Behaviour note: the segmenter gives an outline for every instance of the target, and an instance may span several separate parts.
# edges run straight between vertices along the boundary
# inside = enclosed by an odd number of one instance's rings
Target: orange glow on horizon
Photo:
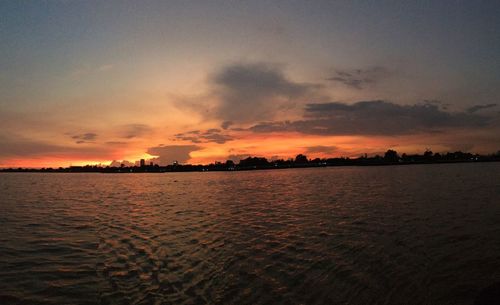
[[[187,163],[196,164],[208,164],[217,161],[224,162],[231,156],[239,156],[243,158],[249,156],[265,157],[269,159],[284,159],[293,158],[299,154],[304,154],[309,158],[347,157],[356,158],[366,153],[367,155],[381,154],[388,149],[394,149],[401,153],[412,153],[423,152],[426,146],[418,143],[427,143],[431,140],[428,135],[416,136],[385,137],[379,136],[330,136],[308,135],[297,133],[275,133],[261,134],[242,131],[244,132],[233,133],[234,140],[221,144],[211,143],[202,143],[198,144],[185,141],[160,141],[168,145],[195,145],[201,148],[191,152]],[[73,155],[64,156],[63,154],[53,157],[46,156],[33,158],[8,158],[3,160],[0,166],[4,168],[9,167],[37,168],[48,167],[56,168],[61,167],[91,165],[97,165],[108,166],[113,160],[134,162],[144,159],[148,162],[157,157],[144,152],[150,147],[159,146],[150,144],[153,140],[146,140],[127,143],[112,150],[104,158],[89,158]],[[433,151],[446,151],[445,146],[433,145]]]

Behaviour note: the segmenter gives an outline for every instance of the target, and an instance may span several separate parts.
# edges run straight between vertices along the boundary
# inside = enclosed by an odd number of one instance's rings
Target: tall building
[[[145,160],[144,159],[140,159],[140,167],[145,167]]]

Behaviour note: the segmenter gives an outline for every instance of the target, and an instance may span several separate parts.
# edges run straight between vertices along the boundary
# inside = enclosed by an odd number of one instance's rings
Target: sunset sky
[[[37,1],[0,1],[0,166],[38,167],[109,163],[113,160],[151,159],[158,164],[168,164],[174,161],[194,163],[235,160],[251,155],[286,159],[302,152],[310,157],[353,156],[382,153],[389,148],[408,153],[421,153],[428,148],[436,152],[463,150],[488,154],[500,150],[500,84],[500,1],[142,1],[109,1],[37,0]]]

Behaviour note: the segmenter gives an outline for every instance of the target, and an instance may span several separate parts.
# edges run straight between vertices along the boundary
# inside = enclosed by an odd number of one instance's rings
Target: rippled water
[[[0,175],[0,304],[193,304],[204,303],[227,304],[471,304],[481,289],[500,280],[500,163],[480,164],[325,168],[241,172],[142,174],[67,174],[13,173]]]

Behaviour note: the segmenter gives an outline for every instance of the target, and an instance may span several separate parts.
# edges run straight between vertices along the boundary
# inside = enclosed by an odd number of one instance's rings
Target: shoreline
[[[323,162],[311,162],[303,164],[299,164],[277,165],[278,164],[265,165],[241,166],[237,165],[228,167],[223,164],[197,165],[180,165],[132,167],[114,167],[84,166],[75,166],[64,168],[43,168],[39,169],[31,168],[8,168],[0,169],[0,173],[114,173],[118,174],[135,173],[161,173],[194,172],[227,172],[242,171],[265,170],[277,170],[284,169],[307,168],[341,167],[354,166],[358,167],[387,166],[398,166],[421,165],[466,163],[470,164],[479,163],[500,162],[500,159],[480,160],[452,160],[434,161],[394,162],[353,159],[345,159],[344,162],[333,163]]]

